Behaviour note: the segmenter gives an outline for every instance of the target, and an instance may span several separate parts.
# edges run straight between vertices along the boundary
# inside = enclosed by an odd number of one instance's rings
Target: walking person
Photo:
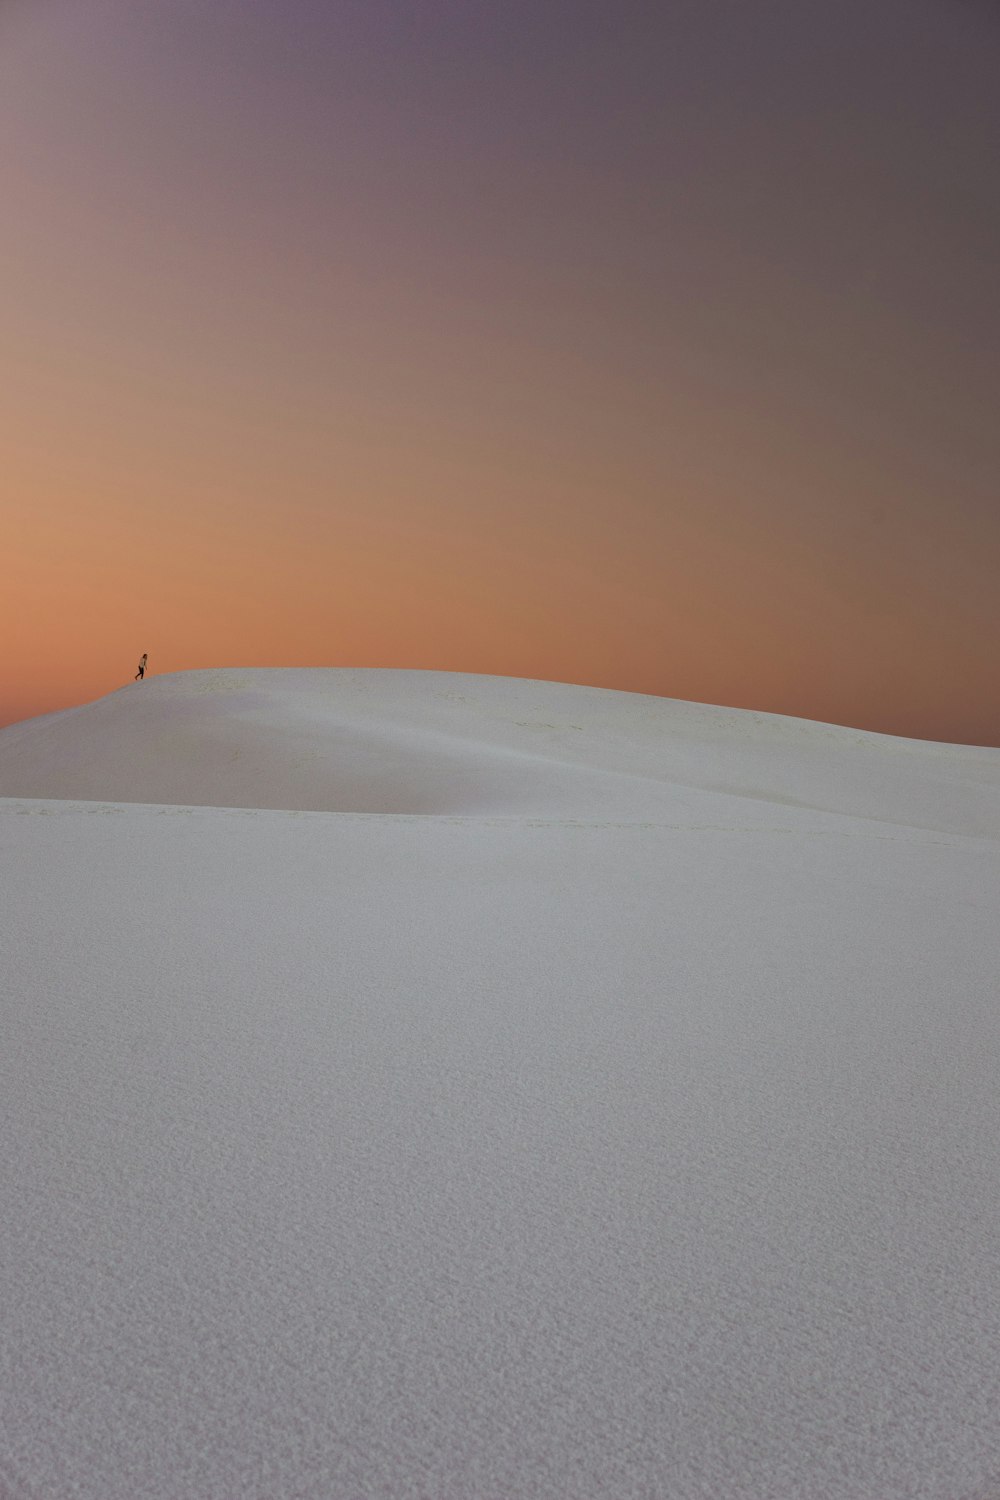
[[[148,656],[148,653],[143,652],[138,664],[138,669],[134,680],[141,680],[144,678]]]

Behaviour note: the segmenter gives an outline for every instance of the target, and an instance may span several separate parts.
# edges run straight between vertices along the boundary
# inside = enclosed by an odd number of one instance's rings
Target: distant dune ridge
[[[233,669],[147,678],[92,704],[0,730],[0,1205],[0,1498],[126,1500],[426,1497],[430,1500],[705,1500],[997,1500],[1000,1465],[1000,751],[905,740],[801,720],[559,684],[433,672]]]
[[[1000,834],[1000,752],[902,739],[805,720],[571,685],[450,673],[327,669],[233,669],[175,674],[128,685],[101,700],[0,731],[0,795],[333,811],[647,817],[754,817],[748,799],[973,834]]]

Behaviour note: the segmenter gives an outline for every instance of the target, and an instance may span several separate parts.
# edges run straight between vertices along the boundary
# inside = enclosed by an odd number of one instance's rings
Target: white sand
[[[997,1500],[1000,1482],[1000,752],[924,744],[777,717],[544,683],[426,673],[245,670],[148,679],[95,704],[0,731],[0,1118],[0,1496],[13,1500],[335,1500],[379,1496],[444,1500],[682,1500]]]

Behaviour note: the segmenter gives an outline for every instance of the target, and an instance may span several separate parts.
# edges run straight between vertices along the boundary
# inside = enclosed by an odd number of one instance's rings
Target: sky
[[[924,738],[1000,746],[1000,11],[986,0],[494,0],[142,0],[0,0],[0,724],[80,703],[129,683],[144,650],[152,673],[232,665],[431,668],[561,680],[785,713]]]

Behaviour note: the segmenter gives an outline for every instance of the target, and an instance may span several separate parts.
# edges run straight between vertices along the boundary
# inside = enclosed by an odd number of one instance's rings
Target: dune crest
[[[976,835],[1000,836],[1000,752],[911,741],[793,718],[564,684],[448,673],[359,669],[222,669],[181,673],[127,685],[102,700],[0,731],[0,796],[349,812],[599,818],[623,821],[760,821],[771,808],[808,810]]]

